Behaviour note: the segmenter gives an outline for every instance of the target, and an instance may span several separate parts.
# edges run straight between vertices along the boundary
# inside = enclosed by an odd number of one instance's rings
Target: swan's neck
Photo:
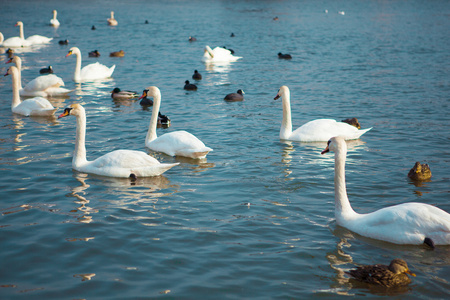
[[[23,25],[21,24],[19,24],[19,32],[20,32],[19,36],[22,40],[26,39],[24,38],[24,34]]]
[[[111,12],[111,19],[114,19],[114,12]]]
[[[53,20],[56,20],[57,18],[57,12],[55,9],[53,12]]]
[[[86,117],[85,112],[80,112],[80,114],[76,116],[77,123],[76,128],[76,134],[75,149],[73,155],[72,165],[74,169],[76,169],[87,162],[86,155],[85,139],[86,131]]]
[[[345,173],[345,167],[346,153],[336,152],[335,157],[335,174],[334,178],[335,190],[335,214],[336,220],[338,225],[342,225],[346,221],[357,215],[352,208],[349,201],[346,190]]]
[[[16,66],[18,70],[18,74],[17,75],[18,80],[19,90],[23,89],[21,79],[21,59],[18,57],[16,57],[15,62]]]
[[[76,59],[76,65],[74,75],[74,81],[81,81],[81,72],[82,56],[80,52],[78,50],[76,53],[75,51]]]
[[[14,70],[11,75],[12,77],[12,83],[13,97],[12,101],[11,108],[12,109],[19,105],[21,103],[19,91],[20,87],[19,82],[19,77],[20,79],[19,72],[16,70]]]
[[[160,106],[161,99],[161,95],[159,92],[156,96],[155,94],[153,98],[153,103],[152,114],[145,142],[146,144],[156,139],[157,138],[156,127],[157,129],[158,118]]]
[[[291,136],[292,132],[291,108],[290,105],[290,93],[289,91],[285,91],[282,97],[283,114],[283,118],[281,127],[280,132],[280,139],[287,139]]]

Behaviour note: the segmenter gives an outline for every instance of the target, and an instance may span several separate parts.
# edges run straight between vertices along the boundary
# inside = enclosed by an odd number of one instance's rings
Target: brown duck
[[[125,56],[125,52],[122,50],[118,51],[112,52],[110,54],[110,57],[123,57]]]
[[[395,259],[391,261],[389,266],[380,264],[372,265],[367,265],[359,267],[346,273],[351,276],[357,280],[367,283],[387,287],[393,287],[404,286],[410,284],[412,280],[405,274],[408,274],[415,277],[416,275],[409,270],[407,264],[404,260],[400,259]]]

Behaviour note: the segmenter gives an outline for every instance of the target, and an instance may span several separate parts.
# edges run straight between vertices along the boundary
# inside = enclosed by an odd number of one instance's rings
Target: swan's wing
[[[34,35],[27,38],[26,41],[34,45],[43,44],[51,43],[50,42],[52,39],[53,41],[53,38],[49,38],[44,36],[38,35]]]
[[[61,96],[66,95],[75,90],[70,90],[65,88],[57,87],[53,87],[46,89],[46,93],[50,96]]]
[[[359,138],[361,135],[371,129],[359,130],[355,127],[346,123],[342,122],[338,122],[332,119],[318,119],[309,122],[303,125],[294,131],[289,139],[296,140],[305,142],[326,141],[335,136],[343,136],[346,140],[355,139]]]
[[[114,71],[115,67],[115,65],[114,65],[110,68],[97,62],[96,63],[90,64],[82,68],[81,73],[81,78],[84,80],[89,80],[100,79],[110,77]]]
[[[80,168],[80,171],[106,176],[117,177],[129,177],[131,173],[139,177],[158,176],[172,167],[178,164],[162,164],[156,159],[142,151],[126,150],[116,150],[102,156]]]
[[[34,79],[25,85],[23,89],[24,90],[28,92],[35,91],[44,91],[49,88],[56,88],[62,86],[64,86],[64,81],[59,77],[53,74],[48,74],[50,75],[46,75],[40,76]]]
[[[176,131],[168,133],[161,136],[147,144],[147,147],[155,151],[162,152],[172,156],[180,155],[195,158],[200,158],[205,156],[209,152],[213,150],[212,148],[206,147],[204,143],[196,137],[190,133],[185,131]]]
[[[2,45],[4,47],[16,48],[19,47],[26,47],[31,46],[31,42],[25,40],[20,38],[21,37],[12,37],[5,40]]]
[[[22,101],[21,103],[11,110],[15,113],[27,116],[33,115],[38,116],[45,116],[52,115],[56,110],[48,100],[44,98],[40,97],[36,97]]]

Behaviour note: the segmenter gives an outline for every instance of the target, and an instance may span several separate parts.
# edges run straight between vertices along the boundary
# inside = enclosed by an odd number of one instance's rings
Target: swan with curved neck
[[[438,245],[450,245],[450,214],[434,206],[421,203],[411,202],[383,208],[374,212],[365,214],[359,214],[354,211],[351,206],[347,194],[345,176],[345,163],[347,152],[347,146],[343,137],[332,137],[328,143],[328,145],[322,154],[332,151],[335,152],[335,173],[334,177],[335,191],[335,216],[337,224],[363,236],[396,244],[411,244],[418,245],[431,240],[431,244]]]
[[[76,55],[76,65],[73,78],[75,82],[89,81],[111,77],[116,65],[114,65],[110,68],[97,62],[86,66],[81,69],[82,61],[82,56],[80,50],[76,47],[72,47],[66,56],[67,57],[71,55]]]
[[[204,54],[202,60],[206,62],[233,62],[243,57],[241,57],[232,55],[231,51],[227,49],[219,47],[212,49],[207,45],[205,48]]]
[[[111,11],[111,17],[107,19],[108,25],[112,26],[116,26],[118,25],[118,21],[114,18],[114,11]]]
[[[291,109],[290,102],[290,92],[288,86],[281,86],[274,100],[282,98],[283,116],[280,132],[280,139],[287,140],[305,142],[312,142],[327,141],[334,136],[344,136],[346,140],[357,139],[372,128],[359,130],[353,126],[343,122],[337,122],[332,119],[318,119],[311,121],[292,131]]]
[[[23,27],[23,23],[22,22],[18,22],[14,25],[17,26],[19,26],[19,36],[17,37],[12,37],[7,39],[3,41],[2,46],[5,47],[15,48],[24,47],[28,47],[32,45],[32,43],[31,42],[24,39]]]
[[[8,70],[5,76],[10,75],[12,76],[12,85],[13,95],[11,107],[12,112],[18,114],[26,116],[50,116],[54,114],[56,110],[48,100],[44,98],[40,97],[31,98],[23,101],[20,100],[19,89],[19,72],[15,66],[11,66]]]
[[[53,74],[46,75],[38,77],[29,82],[23,87],[21,81],[21,74],[22,62],[20,56],[15,56],[9,60],[5,63],[10,63],[14,62],[18,70],[18,74],[19,92],[21,96],[37,96],[41,97],[56,96],[61,96],[66,95],[72,91],[68,89],[60,87],[64,85],[64,81],[59,77]]]
[[[145,142],[145,145],[152,150],[165,153],[171,156],[180,156],[198,159],[205,158],[208,153],[214,149],[206,147],[204,143],[196,137],[190,133],[185,131],[176,131],[170,132],[158,137],[156,131],[161,100],[161,94],[160,89],[154,86],[151,86],[145,89],[143,94],[139,99],[144,98],[146,95],[153,98],[153,103],[152,114]]]
[[[58,27],[60,26],[60,22],[57,19],[57,11],[55,10],[53,10],[53,17],[50,21],[50,25],[54,27]]]
[[[86,115],[85,110],[80,104],[71,104],[57,119],[71,115],[75,116],[77,121],[76,130],[76,134],[75,149],[73,154],[72,167],[77,171],[111,177],[128,178],[147,177],[158,176],[180,163],[167,164],[162,163],[146,153],[141,151],[127,150],[116,150],[108,153],[92,161],[88,161],[86,157],[85,137],[86,133]]]
[[[16,23],[16,26],[19,26],[20,32],[20,38],[28,43],[30,44],[28,45],[33,45],[48,44],[54,38],[49,38],[44,36],[38,35],[34,35],[29,37],[25,39],[24,36],[24,31],[23,26],[24,28],[23,22],[20,21]]]

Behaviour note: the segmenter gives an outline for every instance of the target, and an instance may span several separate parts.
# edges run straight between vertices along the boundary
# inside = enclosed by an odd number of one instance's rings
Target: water
[[[187,298],[254,299],[334,297],[345,295],[376,297],[393,294],[401,298],[448,298],[450,271],[450,247],[438,247],[434,252],[418,246],[399,246],[360,237],[334,224],[333,154],[319,155],[326,143],[303,143],[280,141],[281,102],[272,100],[282,84],[291,88],[294,128],[314,118],[358,118],[364,128],[374,127],[358,141],[350,142],[347,164],[347,189],[355,211],[363,213],[409,201],[428,203],[449,211],[449,74],[450,43],[448,37],[450,5],[447,1],[160,1],[44,1],[10,1],[2,3],[0,31],[7,37],[19,35],[14,22],[24,21],[26,37],[35,34],[54,37],[52,44],[18,54],[24,59],[23,82],[27,82],[39,75],[37,70],[50,65],[74,92],[68,99],[51,99],[59,113],[71,103],[81,103],[87,110],[87,148],[89,160],[118,148],[147,151],[143,144],[152,109],[142,110],[138,101],[112,101],[109,92],[115,87],[140,91],[153,84],[162,91],[161,111],[172,119],[172,127],[158,130],[158,134],[175,130],[188,130],[214,149],[203,162],[150,153],[163,162],[182,162],[161,177],[140,179],[134,185],[127,179],[104,178],[71,170],[76,121],[72,116],[61,120],[20,117],[11,113],[11,77],[0,78],[0,212],[0,262],[0,299],[62,299]],[[392,292],[349,283],[343,272],[360,264],[387,263],[394,258],[404,258],[417,276],[408,288]],[[116,68],[111,80],[77,85],[71,80],[76,58],[64,56],[72,45],[81,48],[84,65],[97,61]],[[226,66],[212,68],[201,62],[204,45],[232,47],[242,59]],[[415,185],[405,176],[416,161],[430,164],[433,176],[430,182]],[[183,86],[197,68],[203,75],[196,92],[185,92]],[[245,102],[224,103],[224,95],[244,89]],[[54,8],[58,10],[59,29],[47,26]],[[111,9],[120,25],[114,28],[105,25]],[[124,49],[125,58],[110,58],[108,53]],[[277,52],[291,53],[292,61],[278,60]],[[102,55],[97,59],[87,57],[88,52],[97,49]],[[69,46],[59,46],[58,40],[69,39]],[[189,44],[188,36],[194,36],[199,40]],[[0,65],[0,72],[5,73],[9,65]]]

